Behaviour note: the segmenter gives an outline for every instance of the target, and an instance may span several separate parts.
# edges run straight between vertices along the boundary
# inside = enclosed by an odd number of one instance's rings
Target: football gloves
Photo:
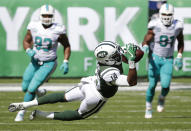
[[[129,59],[127,60],[134,61],[136,57],[136,50],[137,48],[134,44],[130,43],[128,44],[126,44],[126,57]]]
[[[147,53],[148,55],[149,51],[149,46],[147,45],[143,45],[145,46],[142,46],[141,50],[145,53]]]
[[[177,71],[182,69],[183,65],[183,61],[182,58],[177,58],[179,57],[175,58],[174,63],[174,67],[176,71],[177,69]]]
[[[60,70],[63,71],[63,74],[67,74],[69,70],[68,60],[67,62],[65,61],[64,60],[61,66],[60,65]]]
[[[27,47],[26,52],[29,57],[33,57],[35,54],[36,52],[32,49],[28,48]]]

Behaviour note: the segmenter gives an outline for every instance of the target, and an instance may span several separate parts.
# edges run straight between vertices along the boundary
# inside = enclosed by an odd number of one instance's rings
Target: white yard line
[[[56,84],[50,83],[52,84],[47,83],[49,84],[45,84],[40,87],[41,88],[47,89],[47,91],[65,91],[70,89],[77,85],[78,84]],[[145,91],[148,87],[148,83],[137,83],[139,84],[133,87],[119,87],[119,91]],[[0,91],[22,91],[21,89],[21,85],[19,84],[0,84]],[[171,83],[171,90],[187,89],[191,89],[191,85],[187,84]],[[156,90],[161,90],[160,83],[159,83],[156,88]]]
[[[32,123],[33,122],[27,123],[23,123],[25,122],[19,123],[10,123],[12,122],[6,123],[0,122],[0,125],[52,125],[50,124],[54,125],[58,124],[67,125],[79,125],[77,124],[82,125],[99,125],[100,123],[101,122],[97,122],[93,121],[95,122],[69,122],[71,123],[66,122],[60,123],[61,122],[57,123],[42,123],[38,122],[34,123],[36,122]],[[103,124],[112,125],[126,125],[130,124],[135,125],[147,125],[154,124],[159,125],[157,124],[164,125],[174,125],[179,124],[183,125],[181,124],[186,124],[190,125],[191,123],[191,122],[164,122],[158,121],[160,122],[106,122]]]

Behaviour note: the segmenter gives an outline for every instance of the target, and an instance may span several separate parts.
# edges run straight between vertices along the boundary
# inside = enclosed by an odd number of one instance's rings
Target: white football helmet
[[[97,46],[94,51],[94,54],[99,64],[100,63],[106,65],[118,65],[122,63],[122,52],[123,52],[120,46],[117,44],[110,41],[104,41],[99,44]]]
[[[50,5],[46,4],[46,5],[41,6],[40,11],[40,19],[42,23],[42,24],[47,25],[49,25],[53,23],[54,19],[54,12],[55,12],[53,7]],[[50,17],[45,17],[44,15],[48,15]]]
[[[174,12],[174,7],[170,4],[166,3],[162,5],[159,11],[159,17],[164,25],[166,26],[170,26],[172,24],[173,20]]]

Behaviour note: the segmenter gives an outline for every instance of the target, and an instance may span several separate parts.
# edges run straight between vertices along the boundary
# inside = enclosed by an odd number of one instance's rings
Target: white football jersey
[[[49,61],[53,60],[57,57],[56,53],[58,44],[58,38],[61,34],[65,34],[66,32],[65,26],[57,24],[58,23],[53,23],[53,25],[49,28],[45,29],[40,21],[31,21],[28,25],[27,29],[30,30],[31,34],[32,34],[33,42],[34,43],[33,48],[36,52],[35,56],[34,57],[41,61]]]
[[[155,35],[154,36],[154,42],[153,53],[159,56],[165,57],[169,57],[173,56],[175,41],[180,32],[183,30],[183,22],[178,20],[173,20],[172,24],[168,27],[163,25],[160,19],[158,18],[150,21],[148,25],[148,29],[152,29]]]

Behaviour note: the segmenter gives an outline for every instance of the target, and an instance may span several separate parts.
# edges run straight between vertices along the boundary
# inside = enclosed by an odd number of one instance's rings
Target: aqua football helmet
[[[50,5],[46,4],[46,5],[41,6],[40,11],[40,19],[42,23],[43,24],[48,26],[49,25],[53,23],[54,19],[54,12],[55,14],[54,8]]]
[[[174,7],[170,4],[165,3],[165,4],[162,5],[159,11],[159,17],[162,22],[165,26],[170,26],[172,24],[174,17]]]

